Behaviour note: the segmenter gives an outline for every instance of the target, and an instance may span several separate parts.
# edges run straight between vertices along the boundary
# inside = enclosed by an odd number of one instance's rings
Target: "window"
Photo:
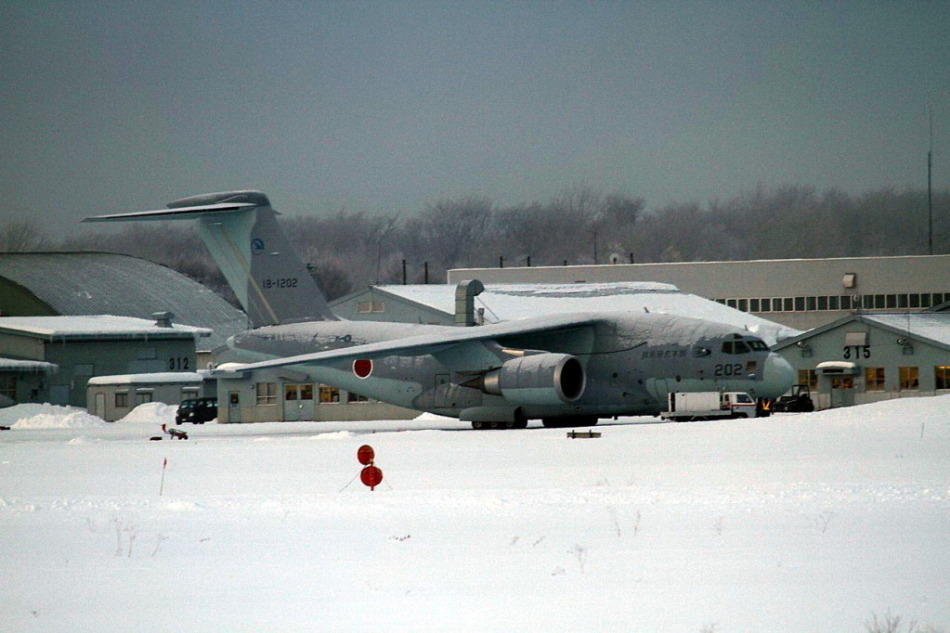
[[[154,401],[153,400],[153,394],[150,392],[140,392],[136,394],[136,398],[137,404],[142,404]]]
[[[865,367],[865,375],[866,391],[884,391],[885,373],[885,369],[882,367]]]
[[[886,307],[885,294],[876,294],[873,298],[874,303],[873,304],[874,309],[883,309]]]
[[[920,295],[920,308],[926,308],[931,306],[931,295],[928,293],[924,293]]]
[[[935,389],[950,389],[950,366],[935,366],[934,370],[935,372]]]
[[[746,299],[739,299],[738,302],[738,306],[737,306],[740,311],[747,312],[748,310],[748,300]]]
[[[941,293],[933,293],[932,296],[932,305],[936,306],[942,303],[944,299],[943,298],[944,294],[943,296]]]
[[[347,402],[353,403],[354,402],[368,402],[368,397],[364,396],[351,392],[347,392]]]
[[[817,302],[816,297],[812,296],[806,298],[806,310],[813,311],[817,309]]]
[[[829,296],[819,296],[817,299],[817,310],[823,311],[828,309],[828,302]]]
[[[853,376],[832,376],[832,389],[849,389],[853,388]]]
[[[890,294],[886,296],[886,308],[893,309],[897,307],[897,294]]]
[[[735,308],[737,307],[737,300],[735,299],[726,299],[726,304],[728,307]]]
[[[364,302],[358,302],[357,309],[358,313],[372,313],[372,301],[366,301]]]
[[[295,384],[284,384],[284,401],[294,401],[298,400],[298,386]]]
[[[794,311],[805,311],[805,297],[794,297]]]
[[[272,405],[277,403],[277,383],[256,383],[256,403],[259,405]]]
[[[803,369],[798,371],[798,377],[797,384],[803,384],[808,385],[810,389],[817,389],[817,372],[813,369]]]
[[[124,392],[118,392],[114,394],[114,406],[117,408],[124,408],[128,407],[128,393]]]
[[[326,385],[320,385],[319,390],[319,401],[321,404],[330,403],[339,403],[340,399],[340,394],[338,388]]]
[[[909,308],[917,308],[921,307],[920,304],[920,295],[916,293],[908,294],[909,304]]]
[[[772,311],[779,312],[783,311],[783,302],[782,298],[772,298]]]
[[[852,302],[850,296],[840,296],[840,310],[848,310],[852,309]]]
[[[839,296],[828,296],[828,310],[839,310]]]
[[[300,400],[313,400],[313,384],[304,384],[300,386]]]
[[[793,303],[793,298],[787,297],[782,299],[783,303],[783,311],[788,312],[793,311],[794,304]]]
[[[763,298],[765,299],[761,299],[760,307],[759,311],[763,312],[767,312],[771,311],[771,299],[767,298]]]
[[[899,386],[900,390],[915,390],[919,389],[919,367],[899,367]]]
[[[16,400],[16,375],[0,375],[0,396],[6,396],[12,400]]]
[[[898,308],[908,308],[908,294],[900,294],[897,296],[898,302]]]
[[[749,300],[749,312],[760,312],[760,300],[757,298],[753,298]]]

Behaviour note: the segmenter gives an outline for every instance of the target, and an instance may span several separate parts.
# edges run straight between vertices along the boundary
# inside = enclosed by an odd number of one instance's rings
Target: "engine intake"
[[[526,405],[544,405],[568,403],[576,401],[583,395],[586,384],[586,376],[582,365],[575,357],[566,354],[548,353],[540,353],[521,357],[506,361],[500,368],[486,372],[481,388],[487,393],[502,396],[511,402]]]

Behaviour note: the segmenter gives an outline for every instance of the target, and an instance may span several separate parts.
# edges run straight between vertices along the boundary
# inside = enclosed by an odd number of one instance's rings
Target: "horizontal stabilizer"
[[[336,319],[306,266],[300,260],[276,220],[276,213],[263,191],[241,190],[196,195],[170,202],[167,209],[112,214],[87,217],[84,222],[192,220],[197,222],[198,234],[207,247],[255,327],[283,323]]]
[[[104,215],[87,217],[81,221],[86,222],[133,221],[178,220],[193,220],[200,216],[205,216],[215,213],[223,213],[244,210],[258,205],[251,203],[220,203],[203,205],[155,210]]]

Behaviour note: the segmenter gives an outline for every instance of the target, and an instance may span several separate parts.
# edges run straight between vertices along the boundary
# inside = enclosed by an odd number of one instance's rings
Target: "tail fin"
[[[318,320],[336,320],[324,297],[306,268],[297,256],[276,220],[277,212],[272,209],[266,195],[257,191],[236,191],[198,195],[169,203],[168,209],[87,217],[83,222],[198,220],[198,232],[245,310],[254,327],[283,323]]]

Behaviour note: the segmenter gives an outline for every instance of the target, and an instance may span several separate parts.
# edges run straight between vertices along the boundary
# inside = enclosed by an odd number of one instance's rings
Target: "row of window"
[[[841,295],[756,298],[741,298],[715,299],[720,303],[745,312],[782,312],[827,311],[869,309],[915,309],[932,307],[950,299],[950,293],[908,293],[904,294],[876,294],[860,296]]]
[[[315,387],[311,382],[303,384],[284,384],[284,401],[314,401]],[[256,383],[256,404],[261,405],[273,405],[278,403],[278,383]],[[320,404],[337,403],[341,402],[341,392],[338,388],[327,385],[319,384],[316,388],[316,394]],[[351,392],[346,392],[346,403],[369,401],[367,397]]]
[[[117,408],[125,408],[129,407],[129,392],[116,392],[114,395],[114,406]],[[136,392],[135,404],[136,406],[153,401],[153,396],[152,392]],[[188,394],[183,394],[183,397],[194,397],[193,393],[189,392]]]
[[[902,391],[912,391],[919,390],[920,378],[920,371],[918,366],[900,366],[898,370],[898,389]],[[864,367],[865,391],[885,391],[885,367]],[[940,390],[950,389],[950,366],[934,366],[935,389]],[[812,389],[817,389],[818,380],[816,371],[812,369],[798,370],[798,384],[807,384]],[[853,388],[853,378],[847,377],[834,377],[842,379],[837,386],[845,388]]]

